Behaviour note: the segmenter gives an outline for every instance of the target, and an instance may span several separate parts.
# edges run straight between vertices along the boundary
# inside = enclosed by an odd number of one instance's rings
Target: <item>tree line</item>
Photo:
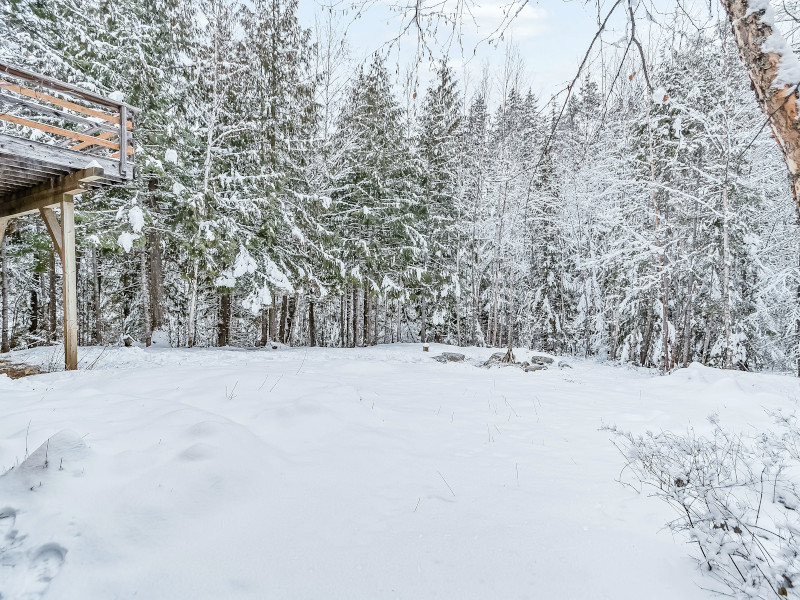
[[[177,346],[286,344],[340,346],[417,341],[498,346],[513,345],[669,369],[695,361],[728,368],[788,368],[798,361],[798,228],[781,154],[769,136],[726,23],[694,31],[677,10],[652,48],[647,82],[629,51],[604,48],[578,82],[566,106],[538,98],[527,83],[526,64],[510,44],[501,68],[470,75],[455,70],[446,58],[436,62],[430,86],[420,90],[413,67],[407,74],[378,54],[356,61],[333,14],[321,14],[312,30],[300,26],[295,0],[12,0],[0,7],[0,57],[89,88],[124,92],[126,101],[143,109],[136,126],[137,180],[129,186],[85,195],[77,204],[80,336],[82,344],[165,341]],[[36,218],[15,220],[0,252],[4,350],[58,341],[58,267],[45,229]]]

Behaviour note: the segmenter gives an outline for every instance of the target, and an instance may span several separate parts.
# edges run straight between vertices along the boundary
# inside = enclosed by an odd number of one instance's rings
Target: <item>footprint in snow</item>
[[[0,566],[14,566],[18,561],[16,560],[21,542],[24,538],[18,535],[18,531],[14,528],[16,521],[16,512],[13,508],[5,507],[0,510]]]
[[[48,543],[38,548],[32,555],[29,561],[18,574],[18,594],[11,597],[7,600],[40,600],[47,591],[52,581],[60,572],[66,556],[66,549],[56,543]]]
[[[28,554],[28,559],[22,546],[25,536],[21,536],[15,528],[17,511],[10,507],[0,508],[0,600],[40,600],[49,587],[52,580],[58,575],[64,562],[67,550],[60,545],[53,543],[44,544]]]

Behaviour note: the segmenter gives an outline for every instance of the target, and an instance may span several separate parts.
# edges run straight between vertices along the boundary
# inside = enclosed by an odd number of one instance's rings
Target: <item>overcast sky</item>
[[[469,73],[469,80],[477,81],[485,65],[496,71],[501,69],[508,44],[515,43],[525,64],[528,84],[544,101],[560,90],[574,77],[577,67],[597,29],[597,6],[579,1],[548,0],[525,5],[505,32],[503,40],[492,43],[483,40],[496,32],[503,19],[505,0],[478,1],[472,5],[473,20],[465,19],[463,23],[464,32],[460,37],[463,50],[456,46],[452,47],[449,54],[451,64],[458,68],[462,63]],[[342,18],[348,29],[347,37],[355,58],[362,60],[376,50],[385,50],[390,42],[397,37],[403,21],[401,15],[392,12],[390,2],[372,4],[360,18],[355,19],[352,12]],[[399,66],[401,73],[412,64],[416,47],[416,35],[410,32],[403,39],[398,50],[396,45],[390,55],[391,67]],[[315,14],[321,11],[320,0],[300,0],[300,17],[305,27],[313,27]],[[621,16],[603,38],[612,42],[625,34]],[[424,91],[429,79],[427,63],[420,66],[420,93]],[[440,41],[446,37],[440,32]]]

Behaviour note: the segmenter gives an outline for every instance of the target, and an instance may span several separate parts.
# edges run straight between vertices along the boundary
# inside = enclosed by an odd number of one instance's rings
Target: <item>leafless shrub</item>
[[[760,599],[800,596],[795,585],[800,583],[800,426],[796,417],[775,413],[773,417],[776,426],[773,430],[759,434],[733,434],[724,430],[715,415],[709,419],[714,426],[713,435],[701,437],[692,428],[684,435],[665,432],[637,435],[606,428],[614,433],[614,443],[628,462],[619,481],[666,502],[676,510],[677,517],[667,524],[671,529],[688,537],[696,551],[698,562],[721,586],[721,594],[737,598]]]

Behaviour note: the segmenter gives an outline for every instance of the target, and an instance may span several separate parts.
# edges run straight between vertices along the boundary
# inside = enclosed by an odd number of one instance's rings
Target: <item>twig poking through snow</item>
[[[281,374],[273,385],[270,389],[269,392],[272,392],[282,378],[283,374]]]
[[[298,376],[303,366],[307,356],[307,350],[305,354],[304,352],[304,355],[300,365],[296,373]]]
[[[260,386],[259,386],[258,390],[260,391],[264,386],[266,382],[269,377],[269,375],[267,375]]]
[[[437,471],[441,478],[448,488],[453,496],[454,497],[456,496],[453,490],[440,471]]]

